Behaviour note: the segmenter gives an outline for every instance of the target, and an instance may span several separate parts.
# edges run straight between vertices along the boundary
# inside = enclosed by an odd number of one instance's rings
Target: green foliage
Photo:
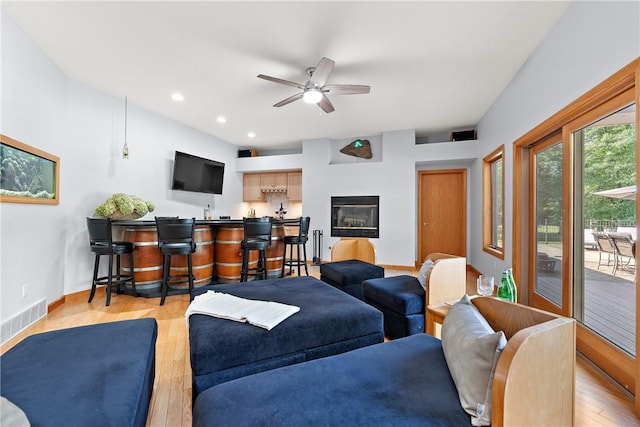
[[[562,215],[562,148],[560,144],[557,144],[539,152],[536,157],[536,193],[537,219],[538,223],[542,223],[546,220],[554,222],[559,222]]]
[[[619,220],[635,220],[635,201],[610,198],[593,194],[594,192],[628,186],[635,184],[636,176],[635,153],[635,126],[631,124],[624,125],[590,126],[584,130],[584,186],[585,194],[584,202],[586,219]]]
[[[110,217],[117,213],[125,215],[135,214],[141,217],[150,212],[154,211],[155,207],[153,203],[149,201],[146,201],[134,195],[129,195],[122,193],[116,193],[108,198],[105,202],[97,207],[94,212],[96,217]]]
[[[584,198],[584,220],[635,220],[635,201],[616,199],[594,194],[595,192],[633,185],[636,181],[635,147],[636,129],[634,124],[602,125],[593,124],[576,133],[576,149],[579,154],[582,147]],[[559,223],[562,216],[562,146],[558,144],[539,152],[536,156],[536,192],[537,222],[541,223],[547,220],[553,223]]]

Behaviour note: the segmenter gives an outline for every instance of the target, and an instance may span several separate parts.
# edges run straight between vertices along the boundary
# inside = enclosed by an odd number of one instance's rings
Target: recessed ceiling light
[[[227,121],[227,119],[223,116],[218,116],[216,120],[217,120],[218,123],[226,123]]]
[[[249,138],[253,138],[257,135],[253,132],[249,132],[248,135]]]
[[[173,93],[171,97],[174,101],[179,101],[179,102],[184,100],[184,96],[180,93],[176,93],[178,92],[174,93]]]

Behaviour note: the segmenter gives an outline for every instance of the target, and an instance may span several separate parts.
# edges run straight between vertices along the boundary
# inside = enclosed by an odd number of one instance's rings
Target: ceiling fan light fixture
[[[323,96],[322,92],[317,89],[313,88],[305,91],[303,95],[303,99],[305,103],[311,104],[315,104],[319,103]]]

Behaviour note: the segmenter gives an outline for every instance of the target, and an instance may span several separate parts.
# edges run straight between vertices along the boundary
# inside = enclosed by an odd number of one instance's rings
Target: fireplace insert
[[[354,237],[379,238],[379,196],[335,196],[331,198],[331,237]]]

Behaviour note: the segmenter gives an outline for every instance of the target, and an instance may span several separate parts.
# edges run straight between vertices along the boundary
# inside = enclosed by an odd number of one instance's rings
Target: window
[[[501,259],[504,259],[504,183],[503,162],[504,144],[495,150],[483,159],[483,250]]]

